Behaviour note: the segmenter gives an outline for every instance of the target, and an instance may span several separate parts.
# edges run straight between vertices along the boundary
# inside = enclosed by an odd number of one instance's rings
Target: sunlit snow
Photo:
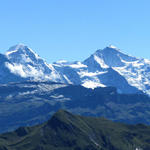
[[[95,55],[94,56],[94,60],[95,58],[96,62],[100,64],[100,67],[105,68],[110,68],[105,64],[104,60]]]
[[[116,46],[111,45],[102,50],[96,52],[88,59],[88,63],[76,61],[77,62],[69,62],[65,60],[61,60],[56,62],[52,64],[48,64],[33,51],[33,50],[22,44],[20,44],[10,48],[5,54],[9,61],[5,62],[5,66],[10,70],[10,72],[24,78],[28,78],[34,80],[48,80],[52,81],[65,83],[70,84],[81,84],[88,88],[104,87],[105,85],[100,82],[104,81],[108,83],[112,83],[112,85],[115,85],[116,79],[115,80],[111,77],[111,73],[118,72],[118,78],[124,78],[128,84],[150,95],[150,60],[146,59],[140,59],[121,53],[121,51],[115,47]],[[111,50],[109,55],[109,50],[106,48],[110,48],[114,49],[114,53],[116,57],[111,57],[112,53]],[[106,61],[107,56],[111,56],[110,57],[110,61],[108,58],[106,63]]]
[[[81,85],[87,88],[92,88],[93,89],[97,87],[107,87],[105,85],[100,83],[91,81],[89,80],[90,81],[86,81]]]

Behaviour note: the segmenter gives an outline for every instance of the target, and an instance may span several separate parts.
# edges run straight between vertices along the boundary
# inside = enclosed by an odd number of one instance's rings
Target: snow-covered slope
[[[22,81],[25,79],[21,77],[16,74],[12,73],[11,70],[6,66],[11,65],[13,65],[5,55],[1,54],[0,55],[0,83],[6,83],[11,82]]]
[[[103,87],[108,86],[112,86],[117,87],[118,91],[124,93],[136,93],[138,89],[139,90],[143,91],[145,93],[150,94],[150,60],[144,59],[139,59],[135,57],[130,56],[121,52],[120,50],[113,46],[108,46],[110,47],[107,47],[102,50],[98,50],[92,55],[88,58],[82,62],[76,62],[70,63],[65,61],[61,61],[53,64],[54,68],[66,79],[66,82],[74,84],[81,84],[86,87],[90,88],[94,88],[99,86]]]
[[[99,60],[103,61],[103,63],[102,65],[99,63],[102,68],[105,68],[101,66],[106,66],[119,73],[119,75],[120,75],[125,78],[129,85],[130,85],[148,94],[150,94],[150,60],[144,59],[140,59],[124,54],[119,50],[117,48],[111,47],[106,47],[105,49],[97,51],[93,56],[98,59],[94,59],[98,62]],[[86,63],[90,60],[88,59],[83,62]],[[122,84],[122,82],[119,83]]]
[[[59,75],[53,67],[53,66],[46,63],[46,61],[45,61],[36,54],[33,50],[22,44],[20,44],[15,46],[14,46],[9,49],[5,54],[7,58],[11,63],[6,63],[7,69],[8,67],[11,72],[11,73],[15,74],[23,78],[35,80],[46,80],[59,81],[60,77]]]
[[[139,59],[135,57],[130,56],[121,52],[120,50],[113,46],[106,47],[102,50],[98,50],[88,58],[82,62],[77,61],[73,62],[68,62],[64,60],[59,61],[52,64],[48,64],[33,51],[33,50],[22,44],[20,44],[10,48],[5,55],[0,54],[0,60],[1,64],[0,69],[0,83],[5,83],[18,81],[23,80],[48,80],[52,81],[65,83],[70,84],[80,84],[84,86],[89,88],[102,87],[113,86],[117,88],[119,92],[126,93],[135,93],[140,90],[150,95],[150,60],[144,59]]]
[[[84,61],[82,62],[74,62],[70,63],[65,61],[60,61],[53,64],[54,68],[61,74],[62,78],[64,77],[66,79],[65,82],[68,83],[77,84],[81,84],[86,87],[90,88],[101,87],[112,86],[117,87],[118,91],[124,93],[134,93],[138,92],[138,91],[137,87],[131,86],[127,79],[116,69],[114,69],[114,67],[118,68],[119,67],[123,67],[127,65],[125,62],[131,63],[137,61],[137,58],[126,55],[122,53],[116,48],[115,48],[111,46],[102,50],[98,50],[92,55]]]

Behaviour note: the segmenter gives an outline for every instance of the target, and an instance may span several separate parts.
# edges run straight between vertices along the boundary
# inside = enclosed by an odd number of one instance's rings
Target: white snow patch
[[[142,63],[140,63],[137,61],[133,63],[133,65],[132,63],[133,67],[137,67],[140,68],[138,67],[145,65]]]
[[[51,74],[46,78],[50,78],[48,79],[56,82],[58,82],[56,81],[60,82],[61,78],[60,74],[58,73],[54,70],[52,70]]]
[[[50,67],[50,70],[56,71],[55,70],[52,64],[47,64],[45,61],[44,63],[49,69]]]
[[[25,78],[26,76],[26,74],[23,69],[22,65],[13,64],[13,65],[7,62],[5,63],[6,67],[8,67],[12,73],[20,75],[20,76]]]
[[[97,63],[103,68],[109,68],[109,66],[105,64],[103,59],[100,58],[96,55],[94,55],[94,58]]]
[[[109,48],[117,49],[117,47],[113,45],[109,45]]]
[[[44,74],[42,70],[37,69],[36,70],[33,66],[29,65],[26,67],[30,69],[28,70],[26,70],[27,75],[28,77],[32,76],[30,77],[34,76],[36,79],[36,77],[40,77],[44,76]]]
[[[97,72],[99,71],[94,72],[82,71],[80,72],[76,72],[79,74],[81,78],[87,76],[88,77],[92,77],[103,74],[107,73],[107,71],[103,72]]]
[[[19,50],[14,50],[6,52],[6,54],[7,56],[18,51]]]
[[[77,62],[77,64],[73,64],[69,65],[70,67],[75,68],[87,68],[87,65],[82,64],[81,62]]]
[[[37,69],[30,65],[24,66],[24,65],[13,63],[15,64],[11,64],[7,62],[5,63],[6,67],[8,67],[12,73],[19,75],[24,78],[29,77],[33,77],[35,79],[43,79],[41,78],[45,77],[43,71],[39,69]]]
[[[150,65],[150,60],[146,59],[144,59],[144,61],[145,63]]]
[[[81,85],[87,88],[92,88],[93,89],[97,87],[107,87],[105,85],[100,83],[88,80],[86,81]]]
[[[69,84],[73,84],[72,83],[65,74],[64,76],[63,74],[63,76]]]
[[[60,98],[64,98],[64,96],[62,95],[53,95],[50,97],[54,98],[58,98],[56,99]]]
[[[41,59],[37,53],[35,52],[30,48],[27,48],[35,55],[36,59]]]
[[[143,150],[141,148],[137,148],[134,150]]]

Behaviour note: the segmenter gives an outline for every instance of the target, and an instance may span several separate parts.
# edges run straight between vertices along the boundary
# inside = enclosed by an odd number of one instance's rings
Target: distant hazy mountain
[[[150,99],[147,95],[141,94],[118,94],[114,87],[97,88],[93,89],[88,88],[78,85],[69,85],[57,83],[49,82],[25,81],[23,82],[0,85],[0,132],[10,131],[15,129],[18,127],[38,124],[48,120],[53,113],[60,109],[65,109],[69,111],[74,113],[79,114],[86,116],[102,116],[112,120],[122,122],[136,124],[134,123],[139,123],[150,124],[150,116],[149,118],[150,110]]]
[[[132,125],[128,125],[119,123],[115,123],[111,121],[107,120],[103,118],[87,117],[78,116],[62,110],[60,110],[52,116],[50,120],[40,125],[31,127],[22,127],[13,132],[7,133],[0,135],[0,150],[150,150],[150,127],[142,124]]]
[[[70,84],[82,85],[89,88],[113,86],[117,88],[118,92],[123,93],[136,93],[140,90],[150,95],[150,60],[144,59],[140,59],[127,55],[123,53],[115,47],[111,46],[107,47],[102,50],[98,50],[88,58],[82,62],[77,61],[75,62],[68,62],[64,60],[56,62],[52,64],[47,64],[46,61],[41,58],[32,50],[26,46],[20,44],[10,48],[5,55],[0,55],[1,59],[0,74],[0,83],[4,83],[20,81],[25,80],[45,80],[59,82],[63,83]]]

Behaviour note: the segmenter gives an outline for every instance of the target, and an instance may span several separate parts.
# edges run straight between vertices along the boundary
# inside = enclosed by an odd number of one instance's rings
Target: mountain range
[[[85,117],[77,115],[74,115],[64,110],[60,110],[53,115],[51,119],[44,123],[43,124],[31,127],[21,127],[13,132],[6,133],[0,135],[0,150],[150,150],[150,126],[145,125],[141,124],[134,125],[130,125],[119,123],[115,123],[104,118],[92,117]]]
[[[139,123],[150,124],[150,99],[148,95],[142,94],[119,94],[116,88],[112,87],[100,87],[93,89],[84,87],[80,85],[65,84],[45,81],[24,81],[16,83],[0,84],[0,133],[3,133],[7,131],[11,131],[21,126],[29,126],[38,124],[42,123],[50,118],[54,113],[60,109],[64,109],[68,111],[73,113],[78,114],[85,116],[90,116],[103,117],[107,118],[116,122],[120,122],[124,123],[133,124]]]
[[[150,95],[150,60],[146,59],[141,59],[134,57],[128,55],[123,53],[117,48],[111,45],[101,50],[98,50],[88,58],[81,62],[77,61],[73,62],[68,62],[64,60],[59,61],[52,63],[54,64],[49,64],[44,60],[37,55],[33,50],[22,44],[17,45],[12,47],[4,54],[0,54],[0,64],[1,62],[0,71],[0,83],[5,83],[31,80],[40,81],[51,81],[68,84],[81,85],[88,88],[105,87],[111,86],[116,87],[119,93],[137,93],[142,92]]]

